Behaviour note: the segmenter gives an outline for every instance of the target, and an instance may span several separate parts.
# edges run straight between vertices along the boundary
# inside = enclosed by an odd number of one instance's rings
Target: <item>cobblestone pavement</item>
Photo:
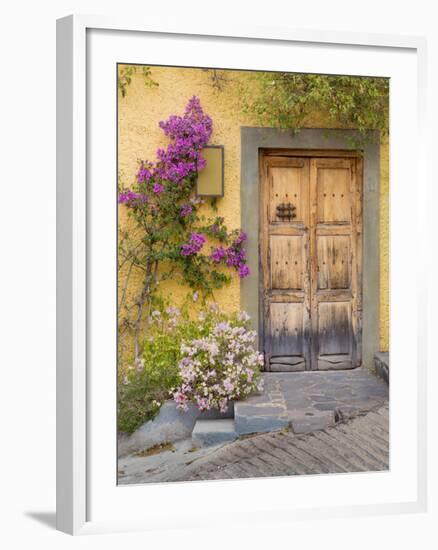
[[[333,427],[307,434],[298,435],[286,430],[280,432],[261,434],[241,439],[218,449],[213,453],[196,460],[191,464],[179,469],[169,476],[168,481],[178,481],[262,477],[370,471],[380,471],[389,469],[389,417],[388,404],[365,414],[361,414],[346,422],[342,422]]]
[[[329,427],[323,421],[325,416],[329,419],[337,412],[344,418],[368,411],[383,405],[388,399],[388,385],[364,367],[343,371],[313,371],[294,373],[264,373],[264,392],[260,395],[252,396],[235,404],[235,421],[243,425],[247,422],[256,426],[258,417],[268,420],[273,418],[278,422],[284,419],[284,424],[291,422],[295,434],[313,430],[306,428],[306,424],[313,424],[322,428]],[[245,433],[268,431],[274,430],[253,429]]]

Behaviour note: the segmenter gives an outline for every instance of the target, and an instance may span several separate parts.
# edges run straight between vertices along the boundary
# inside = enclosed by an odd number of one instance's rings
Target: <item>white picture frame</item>
[[[426,278],[420,267],[425,257],[426,223],[421,214],[426,207],[425,144],[425,82],[426,42],[418,37],[309,31],[281,28],[180,28],[176,25],[157,28],[133,21],[103,17],[74,15],[58,20],[57,27],[57,396],[57,529],[71,534],[157,528],[161,526],[208,525],[213,521],[214,510],[209,514],[189,514],[169,504],[183,497],[194,503],[214,489],[218,505],[241,498],[241,515],[231,506],[227,514],[236,521],[339,516],[421,511],[426,509],[426,329],[424,325],[426,302]],[[407,277],[417,280],[416,290],[391,320],[391,359],[401,364],[391,374],[391,451],[398,450],[391,458],[391,472],[360,475],[356,494],[353,488],[337,501],[331,495],[335,486],[342,493],[342,478],[329,476],[296,479],[250,480],[125,487],[109,487],[111,460],[116,463],[114,423],[115,412],[114,387],[103,379],[98,391],[94,380],[102,375],[102,365],[111,362],[112,345],[95,360],[100,336],[95,331],[96,316],[108,317],[100,298],[114,288],[115,278],[111,275],[97,294],[92,267],[96,233],[113,227],[104,214],[112,199],[109,195],[96,207],[94,166],[100,160],[90,132],[97,127],[104,108],[109,118],[106,155],[115,150],[113,101],[100,95],[100,112],[91,125],[94,86],[115,82],[115,67],[112,76],[106,71],[115,61],[152,63],[151,57],[162,64],[180,65],[185,50],[192,53],[194,41],[202,43],[204,55],[215,57],[210,66],[232,67],[225,61],[226,52],[238,47],[247,50],[246,57],[234,55],[238,68],[257,68],[251,52],[293,47],[314,56],[312,49],[332,48],[334,60],[341,49],[346,65],[338,66],[342,75],[349,65],[353,74],[367,74],[365,58],[370,55],[376,64],[382,59],[379,76],[389,62],[384,56],[394,55],[393,86],[406,86],[404,91],[396,89],[391,104],[391,179],[396,178],[400,185],[391,195],[391,227],[396,228],[405,244],[420,243],[413,252],[414,260],[402,276],[399,270],[400,244],[391,236],[391,273],[398,273],[398,281],[391,277],[392,313]],[[311,488],[317,496],[312,500],[291,502],[279,496],[284,483],[294,483],[294,495]],[[407,130],[411,137],[411,165],[402,171],[400,165],[409,145],[402,135],[397,115],[404,106]],[[128,503],[144,501],[145,491],[156,504],[150,514],[131,515]],[[360,486],[375,490],[379,485],[387,487],[378,498],[362,498]],[[108,423],[98,436],[93,422],[101,421],[96,404],[100,397],[99,409],[107,413]],[[409,205],[414,213],[410,236],[402,225],[404,210]],[[396,447],[402,421],[409,426],[412,438]],[[162,45],[162,52],[151,46],[149,59],[138,46],[143,37],[153,46]],[[407,397],[414,405],[409,417],[396,403]],[[399,321],[407,315],[412,315],[415,338]],[[279,495],[275,505],[261,503],[259,494]],[[98,452],[102,475],[99,479],[94,465]],[[404,443],[406,453],[399,464],[396,459]],[[101,53],[107,57],[98,65],[94,56]],[[213,48],[218,41],[224,46],[222,54]],[[411,179],[410,195],[405,192],[407,177]],[[111,257],[110,243],[105,261],[101,252],[102,265]],[[100,339],[106,339],[114,328],[102,333]],[[406,82],[401,79],[401,64],[407,76]],[[395,476],[404,472],[404,484]],[[114,173],[111,159],[107,174]],[[178,54],[168,45],[179,45]],[[113,52],[123,45],[120,55]],[[281,65],[286,70],[294,69],[289,65]],[[405,346],[400,351],[397,342]],[[335,65],[328,71],[336,72]]]

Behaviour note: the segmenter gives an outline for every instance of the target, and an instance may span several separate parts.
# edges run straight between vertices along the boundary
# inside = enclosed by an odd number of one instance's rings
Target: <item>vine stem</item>
[[[135,353],[134,361],[137,364],[140,358],[140,337],[145,306],[150,300],[154,286],[156,286],[157,282],[158,260],[148,262],[142,291],[138,301],[138,310],[134,325]]]

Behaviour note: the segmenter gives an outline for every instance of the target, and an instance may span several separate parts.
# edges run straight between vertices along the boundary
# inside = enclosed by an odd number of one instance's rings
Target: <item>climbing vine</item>
[[[260,124],[278,128],[289,129],[296,132],[304,126],[309,116],[316,112],[325,114],[329,120],[338,126],[357,129],[360,141],[366,140],[366,130],[376,129],[388,134],[389,80],[385,78],[284,73],[255,72],[252,76],[253,86],[249,86],[247,81],[242,88],[242,107],[244,112],[255,116]]]
[[[222,217],[215,215],[206,215],[201,212],[203,200],[195,195],[195,186],[198,172],[205,167],[206,162],[202,155],[202,149],[209,141],[213,126],[211,118],[204,112],[198,98],[193,97],[188,103],[183,116],[173,115],[158,124],[170,141],[166,149],[157,149],[157,159],[153,162],[147,160],[140,162],[135,183],[129,187],[119,188],[118,202],[126,209],[129,220],[127,224],[119,224],[119,280],[121,289],[119,299],[119,334],[133,333],[135,344],[135,360],[140,357],[143,322],[155,301],[160,299],[158,291],[161,282],[171,278],[189,287],[194,294],[205,298],[230,281],[233,273],[241,278],[249,275],[244,245],[247,235],[238,229],[228,230]],[[133,299],[128,297],[133,288],[137,289]],[[130,284],[134,275],[138,284]]]
[[[140,74],[142,75],[145,86],[150,88],[159,86],[157,82],[152,79],[150,67],[146,66],[132,65],[120,65],[118,72],[118,88],[122,96],[125,97],[127,93],[128,87],[131,84],[133,75],[136,74]]]
[[[215,69],[203,69],[204,72],[206,72],[209,78],[211,86],[217,91],[221,92],[232,79],[230,75],[230,71]]]

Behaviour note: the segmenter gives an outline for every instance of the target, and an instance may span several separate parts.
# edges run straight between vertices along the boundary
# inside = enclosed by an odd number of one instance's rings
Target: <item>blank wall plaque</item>
[[[206,161],[206,165],[204,169],[200,171],[198,175],[196,191],[198,196],[219,197],[223,197],[224,193],[224,147],[221,145],[212,145],[204,148],[202,154]]]

